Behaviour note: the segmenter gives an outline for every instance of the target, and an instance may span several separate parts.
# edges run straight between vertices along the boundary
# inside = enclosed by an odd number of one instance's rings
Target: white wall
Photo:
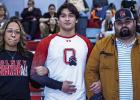
[[[18,11],[19,13],[23,10],[24,4],[24,0],[0,0],[0,2],[4,3],[6,6],[10,16],[14,16],[15,15],[15,11]]]
[[[48,11],[48,7],[51,3],[55,5],[57,9],[57,1],[60,1],[58,0],[34,0],[35,2],[35,6],[41,9],[43,15],[45,11],[46,13]]]

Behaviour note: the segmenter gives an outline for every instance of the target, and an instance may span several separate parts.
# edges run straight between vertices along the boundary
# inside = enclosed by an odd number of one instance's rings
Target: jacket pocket
[[[103,69],[112,69],[112,68],[114,65],[113,54],[109,53],[104,53],[106,54],[101,54],[100,57],[100,68]]]

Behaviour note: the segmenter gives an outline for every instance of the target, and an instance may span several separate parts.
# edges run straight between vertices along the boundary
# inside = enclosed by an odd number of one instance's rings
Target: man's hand
[[[35,68],[37,74],[41,76],[46,75],[49,73],[48,67],[47,69],[45,66],[39,66]]]
[[[50,18],[49,23],[51,25],[55,25],[56,23],[56,22],[55,18]]]
[[[33,9],[33,7],[29,7],[28,10],[30,13]]]
[[[90,91],[91,91],[96,94],[100,93],[101,91],[101,84],[100,80],[96,82],[93,82],[90,87]]]
[[[64,81],[62,87],[62,91],[65,93],[70,94],[75,93],[77,89],[76,89],[75,85],[72,85],[73,82],[69,81]]]

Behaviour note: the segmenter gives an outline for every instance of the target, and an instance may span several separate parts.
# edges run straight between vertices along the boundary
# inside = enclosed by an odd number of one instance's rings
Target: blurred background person
[[[121,8],[126,8],[130,9],[134,16],[134,19],[135,17],[137,20],[137,16],[136,5],[137,4],[136,0],[122,0],[121,4]]]
[[[114,3],[110,3],[108,6],[108,10],[109,8],[112,12],[112,15],[115,16],[116,10],[116,5],[115,7]]]
[[[66,0],[66,3],[72,3],[78,10],[80,14],[80,16],[78,20],[78,23],[76,25],[76,32],[84,36],[86,36],[86,32],[88,17],[87,12],[89,12],[89,7],[86,1],[87,0]]]
[[[8,18],[8,13],[6,8],[4,4],[0,3],[0,30]]]
[[[48,12],[44,13],[44,15],[40,18],[39,22],[40,20],[40,24],[39,27],[40,25],[41,37],[43,38],[49,35],[49,34],[53,34],[59,31],[58,22],[57,24],[58,18],[57,17],[56,8],[54,4],[50,4],[48,8]]]
[[[137,32],[139,32],[140,34],[140,7],[139,5],[137,12]]]
[[[102,10],[102,7],[98,4],[96,4],[93,8],[93,10],[91,12],[91,18],[94,20],[100,20],[101,19],[98,13],[100,12],[98,11]]]
[[[108,36],[112,34],[114,34],[114,22],[115,20],[113,15],[113,11],[110,9],[109,8],[106,12],[106,17],[103,21],[101,27],[101,33],[104,37]]]
[[[91,12],[91,18],[94,20],[100,20],[101,22],[105,19],[106,13],[105,13],[108,7],[109,6],[102,6],[99,4],[95,4],[92,11]]]
[[[39,19],[41,16],[41,10],[38,8],[37,8],[34,6],[35,4],[33,0],[29,0],[28,2],[28,6],[26,9],[25,7],[21,14],[21,16],[23,19],[22,18],[22,23],[26,33],[28,34],[28,38],[30,39],[34,39],[34,37],[39,28]]]

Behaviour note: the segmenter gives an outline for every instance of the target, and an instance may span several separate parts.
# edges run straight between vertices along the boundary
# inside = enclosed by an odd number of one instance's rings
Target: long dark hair
[[[23,55],[23,57],[26,53],[25,45],[26,43],[25,38],[26,40],[25,36],[26,38],[26,34],[23,28],[21,23],[18,18],[13,17],[11,18],[5,22],[1,30],[0,31],[0,52],[4,50],[5,50],[5,43],[4,38],[5,32],[7,28],[7,27],[10,23],[14,22],[18,24],[20,28],[20,40],[17,45],[17,51]]]

